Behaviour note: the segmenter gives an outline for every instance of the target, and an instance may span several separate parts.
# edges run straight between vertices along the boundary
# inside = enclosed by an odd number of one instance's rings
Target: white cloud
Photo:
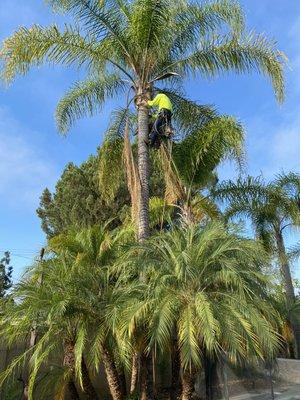
[[[0,108],[0,196],[10,199],[8,205],[23,207],[25,206],[34,207],[38,204],[38,200],[42,190],[46,186],[52,186],[57,178],[58,174],[57,168],[52,163],[44,152],[37,148],[31,140],[26,138],[34,137],[36,133],[28,131],[25,127],[21,126],[19,122],[12,118],[7,111]]]

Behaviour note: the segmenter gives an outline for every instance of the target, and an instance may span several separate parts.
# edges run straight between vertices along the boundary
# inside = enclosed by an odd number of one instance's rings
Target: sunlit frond
[[[69,130],[76,120],[86,116],[92,116],[100,110],[106,100],[119,94],[123,91],[125,85],[118,75],[112,74],[96,79],[92,79],[75,84],[63,97],[58,104],[56,111],[56,119],[58,128],[60,132],[65,133]]]
[[[82,36],[77,28],[67,27],[62,32],[55,26],[44,28],[38,25],[35,25],[30,28],[22,28],[4,41],[0,54],[3,61],[2,77],[5,81],[10,82],[19,74],[25,75],[31,67],[39,66],[46,63],[51,64],[55,64],[59,63],[65,65],[85,66],[89,69],[101,64],[102,54],[97,49],[99,44],[94,41],[92,37],[86,36]]]

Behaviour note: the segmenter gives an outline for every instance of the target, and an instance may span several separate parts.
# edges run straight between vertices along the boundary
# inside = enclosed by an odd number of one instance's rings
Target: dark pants
[[[171,124],[172,117],[172,113],[171,111],[166,109],[162,109],[159,113],[157,118],[154,123],[153,126],[152,130],[150,134],[150,146],[153,147],[159,147],[160,141],[160,137],[164,135],[166,126]]]

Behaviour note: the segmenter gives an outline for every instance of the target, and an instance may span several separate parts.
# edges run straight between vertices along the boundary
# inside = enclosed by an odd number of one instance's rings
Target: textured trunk
[[[291,274],[289,262],[286,252],[283,237],[281,231],[276,234],[277,247],[278,249],[279,260],[285,289],[287,304],[293,304],[295,301],[295,294]],[[295,339],[296,349],[296,358],[300,359],[300,324],[296,319],[292,318],[290,322],[292,327]]]
[[[187,370],[183,372],[182,377],[182,389],[181,400],[191,400],[194,392],[195,380],[195,372],[192,370]]]
[[[127,396],[127,388],[126,377],[125,372],[123,366],[120,366],[118,369],[119,378],[120,382],[121,389],[123,397],[126,398]]]
[[[184,225],[189,226],[195,223],[195,217],[192,208],[189,204],[184,203],[182,207],[182,221]]]
[[[70,398],[70,400],[80,400],[80,398],[74,382],[72,379],[71,381],[69,381],[68,385],[67,385]]]
[[[139,357],[137,353],[135,353],[133,354],[132,363],[131,380],[130,389],[130,395],[132,395],[136,392],[137,388],[138,379],[139,365]]]
[[[229,400],[229,393],[228,380],[228,376],[226,368],[226,363],[225,365],[224,359],[221,365],[221,369],[223,385],[223,399],[225,400]]]
[[[149,178],[150,174],[149,169],[149,151],[148,147],[149,133],[148,123],[149,119],[148,113],[148,109],[146,105],[141,104],[138,108],[138,168],[140,183],[139,209],[138,228],[138,237],[139,241],[143,241],[149,237]]]
[[[138,170],[140,183],[140,187],[138,225],[138,240],[141,242],[149,238],[150,233],[149,222],[149,181],[150,177],[149,154],[148,141],[149,143],[149,112],[146,101],[150,99],[150,88],[146,92],[142,86],[139,88],[138,115]],[[153,371],[152,356],[148,355],[147,357],[141,356],[141,372],[140,376],[141,380],[141,385],[140,400],[153,400]],[[142,275],[141,277],[142,281],[144,279]]]
[[[104,366],[108,384],[111,395],[113,399],[114,400],[122,400],[124,397],[122,392],[122,388],[116,365],[110,352],[104,347],[101,348],[101,353],[102,359]]]
[[[146,355],[142,355],[141,358],[140,369],[141,367],[140,388],[140,400],[151,400],[154,398],[153,393],[153,367],[152,356],[153,355],[150,354]]]
[[[81,364],[82,372],[82,377],[83,389],[88,400],[97,400],[98,398],[98,396],[91,381],[88,369],[84,360],[83,358],[82,360],[82,366]]]
[[[206,400],[213,400],[222,397],[222,393],[220,388],[220,384],[218,374],[218,365],[216,361],[211,359],[210,358],[210,357],[206,355],[205,358],[205,382],[206,396]]]
[[[69,368],[70,370],[70,379],[67,385],[68,389],[70,395],[72,400],[79,400],[80,398],[74,382],[75,368],[75,359],[74,348],[74,344],[73,342],[69,340],[65,340],[64,345],[64,353],[63,366]]]
[[[286,295],[288,302],[294,302],[295,300],[295,296],[293,284],[290,269],[289,262],[286,253],[283,237],[281,233],[277,233],[276,237],[280,264],[282,276],[283,278]]]
[[[174,332],[172,344],[171,357],[171,382],[170,399],[172,400],[176,400],[178,397],[182,388],[181,389],[180,372],[181,367],[180,360],[180,352],[179,350],[177,334]]]

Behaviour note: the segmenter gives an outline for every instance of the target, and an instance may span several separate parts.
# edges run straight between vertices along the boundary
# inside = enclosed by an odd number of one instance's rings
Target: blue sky
[[[40,222],[35,213],[41,192],[47,186],[52,190],[66,163],[70,161],[77,163],[84,161],[96,148],[102,140],[104,131],[109,119],[109,107],[105,108],[100,116],[80,121],[66,139],[58,135],[53,116],[57,102],[72,82],[80,77],[80,73],[59,67],[48,68],[47,67],[32,70],[26,77],[19,77],[9,89],[0,87],[0,252],[8,249],[12,252],[16,280],[45,242],[44,236],[40,228]],[[287,97],[285,103],[280,106],[276,103],[270,84],[265,78],[256,75],[238,76],[230,74],[209,82],[205,81],[189,82],[186,87],[190,97],[202,103],[214,104],[220,112],[236,116],[243,124],[247,133],[248,172],[255,175],[262,173],[268,180],[278,172],[294,170],[300,173],[300,0],[242,0],[246,12],[248,28],[263,33],[277,40],[279,48],[286,53],[289,59],[289,66],[287,70]],[[21,26],[29,26],[35,23],[48,26],[51,22],[63,23],[66,18],[52,13],[42,0],[1,0],[0,9],[0,37],[1,41]],[[232,169],[225,165],[220,172],[222,178],[232,177]],[[298,240],[296,235],[289,238],[289,242]],[[295,273],[300,277],[300,268],[295,267]]]

